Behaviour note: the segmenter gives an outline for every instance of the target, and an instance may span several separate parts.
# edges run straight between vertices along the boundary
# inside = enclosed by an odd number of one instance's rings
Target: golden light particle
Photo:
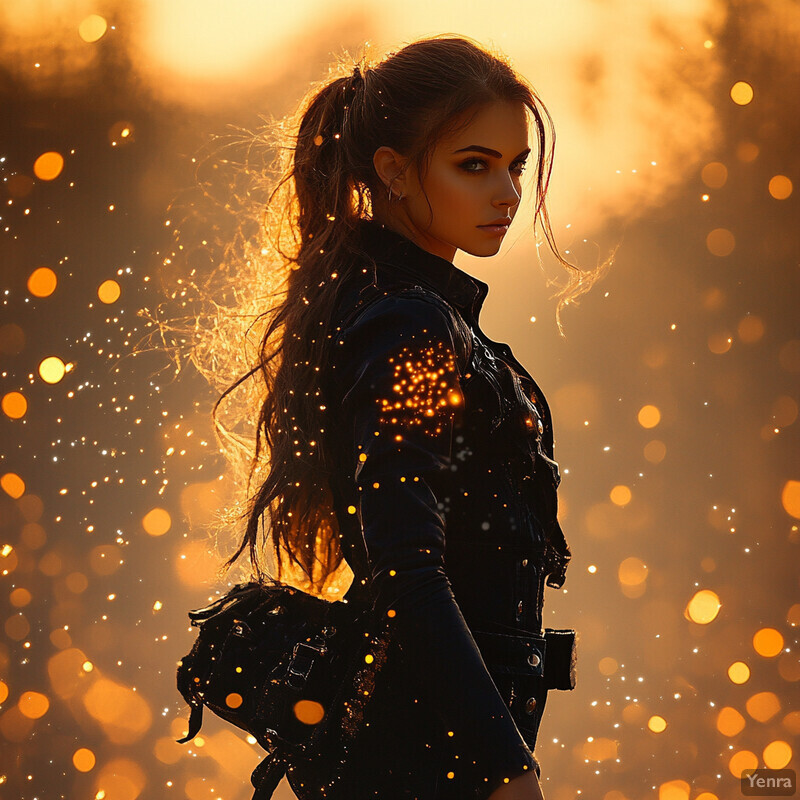
[[[737,81],[732,87],[730,91],[731,99],[737,104],[742,106],[747,105],[753,100],[754,94],[752,86],[748,83],[744,81]]]
[[[667,450],[665,443],[659,440],[652,440],[644,446],[643,452],[645,459],[651,463],[656,464],[660,463],[665,458]]]
[[[389,609],[387,612],[387,616],[393,619],[396,615],[396,610],[394,609]]]
[[[26,717],[30,719],[38,719],[45,715],[49,709],[50,703],[48,698],[43,694],[33,691],[29,691],[23,693],[19,701],[19,711]]]
[[[371,654],[366,654],[364,658],[365,663],[370,664],[374,662],[374,656]]]
[[[28,406],[26,398],[19,392],[14,391],[4,395],[0,404],[4,413],[11,419],[20,419],[25,416]]]
[[[749,142],[740,142],[737,147],[737,158],[744,163],[751,163],[759,156],[760,148],[755,143]]]
[[[61,381],[66,373],[66,366],[60,358],[55,356],[51,356],[42,360],[39,365],[38,370],[39,374],[43,381],[49,384],[55,384]]]
[[[639,424],[644,428],[650,429],[658,425],[661,419],[661,414],[659,409],[653,405],[646,405],[639,409],[637,417]]]
[[[787,199],[792,194],[793,188],[792,182],[787,176],[781,175],[775,175],[770,179],[768,187],[769,193],[774,199],[781,200]]]
[[[82,594],[88,587],[88,579],[83,573],[77,572],[72,572],[66,576],[65,581],[67,589],[74,594]]]
[[[709,232],[706,238],[706,245],[709,252],[714,255],[720,257],[724,257],[730,254],[735,248],[735,238],[732,232],[725,228],[716,228]]]
[[[711,352],[715,354],[723,354],[729,351],[732,345],[733,340],[731,334],[726,331],[719,333],[711,334],[708,338],[708,347]]]
[[[121,294],[121,288],[117,281],[110,279],[100,284],[97,291],[98,298],[105,304],[111,304],[117,301]]]
[[[781,502],[786,513],[795,518],[800,520],[800,481],[794,480],[788,480],[784,485],[781,495]]]
[[[617,672],[619,666],[617,660],[612,657],[607,656],[600,659],[598,663],[598,669],[601,674],[605,676],[610,676]]]
[[[751,769],[755,770],[758,766],[758,758],[753,752],[746,750],[742,750],[735,753],[730,759],[728,763],[728,767],[731,774],[739,781],[743,770]]]
[[[748,343],[754,343],[758,341],[763,337],[765,330],[765,326],[763,321],[759,316],[747,314],[739,322],[737,328],[737,333],[741,341]]]
[[[701,568],[706,572],[710,573],[715,571],[717,567],[716,561],[712,558],[707,556],[702,559],[700,563]]]
[[[7,698],[9,694],[9,690],[7,684],[0,680],[0,704],[4,703]]]
[[[62,560],[57,553],[50,551],[43,556],[39,562],[38,567],[41,572],[49,577],[53,577],[60,573],[63,565]]]
[[[618,506],[623,507],[630,503],[632,497],[632,493],[629,487],[624,485],[615,485],[612,489],[609,494],[612,503]]]
[[[225,701],[226,705],[230,708],[235,709],[241,707],[243,700],[242,696],[239,694],[234,692],[227,695]]]
[[[619,582],[625,586],[636,586],[641,584],[647,579],[648,573],[648,568],[642,560],[636,557],[628,557],[621,562],[618,571]]]
[[[117,545],[111,544],[95,546],[89,553],[89,563],[92,569],[96,574],[103,575],[108,575],[112,574],[119,569],[123,562],[122,553],[121,549]]]
[[[687,782],[678,779],[662,783],[659,787],[658,800],[689,800],[690,794],[690,786]]]
[[[30,493],[20,498],[17,505],[20,511],[27,522],[37,522],[41,517],[44,511],[44,504],[40,497]]]
[[[17,499],[23,496],[25,492],[25,483],[16,473],[5,473],[0,479],[0,486],[8,495],[14,499]]]
[[[733,737],[739,734],[745,727],[746,721],[742,714],[735,709],[727,706],[721,709],[717,715],[716,724],[717,730],[724,736],[729,737]]]
[[[82,697],[82,702],[86,710],[102,727],[106,738],[113,744],[128,745],[143,737],[152,724],[152,712],[147,701],[140,693],[125,685],[100,676],[89,682],[84,677],[78,678],[89,685]]]
[[[746,683],[750,677],[750,669],[748,665],[741,661],[736,661],[731,664],[728,669],[727,672],[729,679],[735,684],[740,685]]]
[[[150,535],[156,537],[166,534],[171,529],[171,519],[170,515],[165,509],[157,507],[148,512],[142,520],[142,524],[145,531]]]
[[[297,719],[301,722],[307,725],[315,725],[323,719],[324,715],[324,708],[320,703],[306,699],[298,701],[294,706],[294,712]]]
[[[784,645],[784,641],[783,637],[779,631],[773,628],[766,627],[759,630],[753,637],[753,646],[756,652],[763,657],[774,657],[780,653]]]
[[[94,753],[87,748],[80,748],[73,753],[72,760],[75,769],[81,772],[89,772],[94,768],[96,761]]]
[[[710,188],[717,189],[725,185],[728,177],[728,171],[726,166],[720,162],[711,162],[704,166],[701,172],[701,178],[704,184]]]
[[[47,267],[39,267],[32,272],[28,279],[27,284],[28,291],[34,296],[42,298],[49,296],[55,291],[57,284],[57,277],[55,272],[51,269]]]
[[[768,691],[753,694],[746,702],[745,706],[748,713],[752,718],[760,722],[767,722],[781,710],[781,702],[775,693]]]
[[[659,715],[652,715],[648,721],[648,727],[652,732],[659,733],[663,732],[667,728],[667,723],[665,719]]]
[[[32,596],[30,591],[22,587],[18,587],[10,593],[9,598],[11,605],[17,608],[21,608],[26,606],[32,601]]]
[[[108,26],[107,21],[102,16],[95,14],[91,14],[83,19],[78,26],[78,32],[81,39],[89,44],[97,41],[103,37],[107,30]]]
[[[587,741],[581,746],[581,752],[584,758],[589,760],[598,762],[616,758],[618,745],[615,741],[604,737],[589,737]]]
[[[49,151],[40,155],[36,160],[34,164],[34,173],[39,179],[48,181],[53,180],[59,176],[63,169],[64,165],[64,159],[59,152]]]
[[[768,744],[765,748],[762,755],[766,767],[773,769],[781,769],[787,767],[791,761],[793,752],[791,746],[787,742],[780,740],[775,740]]]
[[[714,620],[717,616],[722,604],[717,594],[710,590],[701,590],[696,592],[687,605],[685,615],[694,622],[698,624],[708,624]]]
[[[449,771],[447,774],[447,778],[449,779],[453,779],[454,777],[454,773],[453,771]]]
[[[788,395],[779,395],[775,400],[771,409],[771,420],[776,426],[783,427],[793,424],[797,419],[800,412],[797,401],[792,397]]]
[[[50,633],[49,638],[53,645],[60,650],[65,650],[71,647],[72,641],[68,632],[62,628],[58,628]]]
[[[148,781],[147,777],[141,767],[133,760],[126,758],[115,758],[104,763],[97,775],[94,785],[100,788],[95,796],[95,800],[136,800],[142,796],[142,792]],[[205,798],[218,797],[217,792],[213,796],[209,794],[206,779],[202,778],[197,780],[203,786]],[[201,797],[201,793],[197,788],[180,794],[184,797],[197,798]],[[147,795],[153,795],[152,791]]]
[[[107,138],[111,147],[117,147],[122,144],[127,144],[135,141],[134,131],[134,126],[129,121],[123,120],[118,120],[110,126],[107,132]],[[108,206],[110,211],[114,210],[115,206],[112,204]],[[170,226],[170,221],[165,221],[166,226]],[[168,259],[165,263],[169,263]]]

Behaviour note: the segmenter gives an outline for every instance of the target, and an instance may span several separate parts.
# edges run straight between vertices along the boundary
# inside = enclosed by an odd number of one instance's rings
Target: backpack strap
[[[251,784],[256,788],[252,800],[270,800],[289,766],[289,761],[280,749],[276,748],[260,762],[251,774]]]
[[[200,730],[202,725],[203,709],[203,703],[192,707],[189,720],[189,729],[187,734],[184,738],[176,740],[179,743],[186,743],[195,737]]]

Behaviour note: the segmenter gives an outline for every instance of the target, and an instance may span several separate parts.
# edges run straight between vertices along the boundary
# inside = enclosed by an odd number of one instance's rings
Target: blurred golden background
[[[179,746],[189,714],[175,688],[175,666],[195,638],[185,612],[228,588],[214,576],[220,559],[207,527],[231,492],[208,420],[214,392],[192,368],[177,370],[165,351],[136,347],[152,331],[139,311],[180,295],[191,260],[175,260],[170,202],[193,183],[193,160],[209,135],[286,113],[343,49],[356,56],[365,40],[383,53],[434,32],[464,34],[504,50],[541,95],[556,122],[557,148],[549,203],[558,244],[585,268],[621,244],[610,274],[564,316],[566,339],[558,337],[551,295],[522,212],[500,256],[487,261],[458,254],[457,265],[492,285],[481,319],[488,336],[510,344],[551,400],[561,472],[561,522],[574,555],[565,587],[546,594],[545,625],[579,630],[578,684],[574,692],[551,692],[537,748],[547,800],[732,800],[741,796],[738,777],[744,767],[797,767],[800,598],[800,466],[797,416],[800,367],[798,200],[800,120],[799,6],[791,0],[517,1],[500,7],[450,2],[213,2],[209,0],[5,0],[0,8],[0,399],[0,599],[0,798],[245,800],[261,751],[253,741],[208,714],[200,737]],[[224,242],[229,220],[209,220],[208,241]],[[215,259],[211,244],[193,254],[198,264]],[[550,278],[559,266],[539,247]],[[276,798],[294,797],[284,781]]]

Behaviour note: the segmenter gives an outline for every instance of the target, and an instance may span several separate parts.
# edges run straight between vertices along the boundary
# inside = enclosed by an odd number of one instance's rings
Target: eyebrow
[[[464,148],[454,151],[454,154],[466,151],[477,151],[496,158],[502,158],[502,154],[497,151],[478,145],[471,145]],[[514,159],[517,160],[527,155],[531,152],[531,148],[526,148]]]

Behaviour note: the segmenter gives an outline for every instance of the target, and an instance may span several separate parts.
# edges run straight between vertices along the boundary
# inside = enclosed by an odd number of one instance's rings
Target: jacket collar
[[[362,247],[367,254],[374,258],[378,265],[399,278],[423,284],[434,289],[467,318],[478,322],[480,311],[489,289],[487,284],[463,271],[447,260],[425,250],[400,233],[372,220],[361,220],[359,226]]]

